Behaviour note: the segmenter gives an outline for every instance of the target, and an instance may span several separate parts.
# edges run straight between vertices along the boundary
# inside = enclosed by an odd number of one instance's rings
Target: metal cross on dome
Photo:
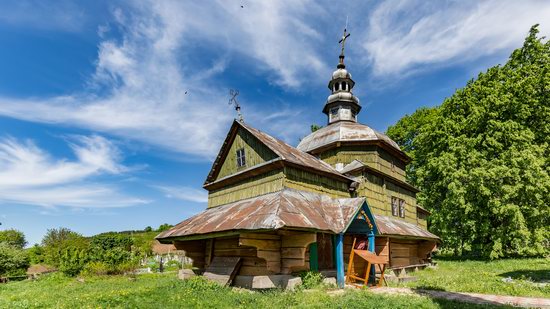
[[[350,33],[347,33],[347,29],[345,27],[343,35],[339,42],[342,45],[341,50],[341,56],[345,55],[344,54],[345,43],[346,39],[350,36]]]

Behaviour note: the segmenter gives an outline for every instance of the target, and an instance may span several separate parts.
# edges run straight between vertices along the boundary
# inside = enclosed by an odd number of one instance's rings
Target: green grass
[[[437,260],[437,268],[421,270],[411,275],[419,279],[413,282],[409,282],[399,285],[394,283],[393,286],[404,286],[414,288],[420,288],[442,290],[456,292],[466,292],[503,295],[540,297],[550,298],[550,259],[508,259],[493,261],[469,261]],[[501,279],[510,277],[512,282],[505,282]],[[549,283],[544,287],[543,282]]]
[[[418,296],[400,296],[376,295],[364,290],[347,290],[343,295],[331,296],[324,290],[311,290],[291,292],[276,291],[262,292],[254,292],[223,287],[207,282],[201,278],[184,281],[177,280],[173,274],[140,275],[135,279],[122,276],[98,277],[86,278],[83,283],[74,278],[68,278],[58,274],[53,274],[34,281],[26,281],[0,284],[0,308],[121,308],[252,308],[421,308],[480,308],[482,307]]]

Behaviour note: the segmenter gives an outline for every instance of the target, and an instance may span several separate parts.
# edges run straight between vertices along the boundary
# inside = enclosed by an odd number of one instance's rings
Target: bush
[[[86,264],[90,259],[87,250],[83,249],[73,248],[66,248],[61,256],[59,267],[59,270],[65,274],[69,276],[75,276],[79,274],[84,268]]]
[[[94,261],[86,264],[83,269],[81,273],[84,275],[88,276],[95,275],[105,275],[109,274],[109,266],[102,262]]]
[[[133,244],[133,239],[129,235],[113,233],[107,233],[103,234],[97,235],[93,237],[91,243],[91,247],[95,250],[103,250],[103,251],[112,249],[117,248],[121,248],[126,251],[130,251]]]
[[[180,269],[182,265],[179,261],[175,260],[171,260],[165,263],[165,268],[174,269]]]
[[[302,287],[306,289],[309,289],[314,288],[320,286],[324,277],[321,273],[312,271],[307,271],[309,272],[304,272],[300,273],[300,276],[302,280]]]
[[[0,243],[0,276],[16,276],[25,275],[26,271],[30,264],[27,252],[21,249],[11,246],[4,242]]]
[[[49,265],[59,267],[61,262],[62,256],[67,249],[74,249],[87,250],[89,247],[89,241],[81,235],[66,228],[61,228],[57,229],[49,229],[44,237],[42,241],[42,246],[44,250],[44,262]]]
[[[30,261],[31,264],[41,264],[45,262],[45,255],[44,248],[40,246],[36,243],[34,246],[28,249],[27,250],[27,251]]]

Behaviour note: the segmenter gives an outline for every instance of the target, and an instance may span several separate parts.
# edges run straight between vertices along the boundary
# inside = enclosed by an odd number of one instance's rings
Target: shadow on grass
[[[550,270],[518,270],[516,271],[512,271],[499,274],[499,276],[506,278],[509,277],[513,279],[524,279],[522,280],[528,279],[535,282],[550,282]]]

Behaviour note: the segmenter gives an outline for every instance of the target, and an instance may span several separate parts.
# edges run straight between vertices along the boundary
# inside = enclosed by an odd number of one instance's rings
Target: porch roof
[[[183,239],[197,235],[222,232],[246,230],[274,230],[284,228],[314,230],[340,233],[344,231],[365,202],[365,198],[332,198],[326,195],[286,188],[280,191],[208,209],[178,224],[172,228],[158,235],[156,239],[162,243],[166,243],[178,238]]]
[[[415,225],[406,221],[392,218],[387,216],[379,215],[374,215],[377,226],[378,227],[379,235],[398,236],[414,238],[433,239],[440,240],[440,238],[434,234]]]

